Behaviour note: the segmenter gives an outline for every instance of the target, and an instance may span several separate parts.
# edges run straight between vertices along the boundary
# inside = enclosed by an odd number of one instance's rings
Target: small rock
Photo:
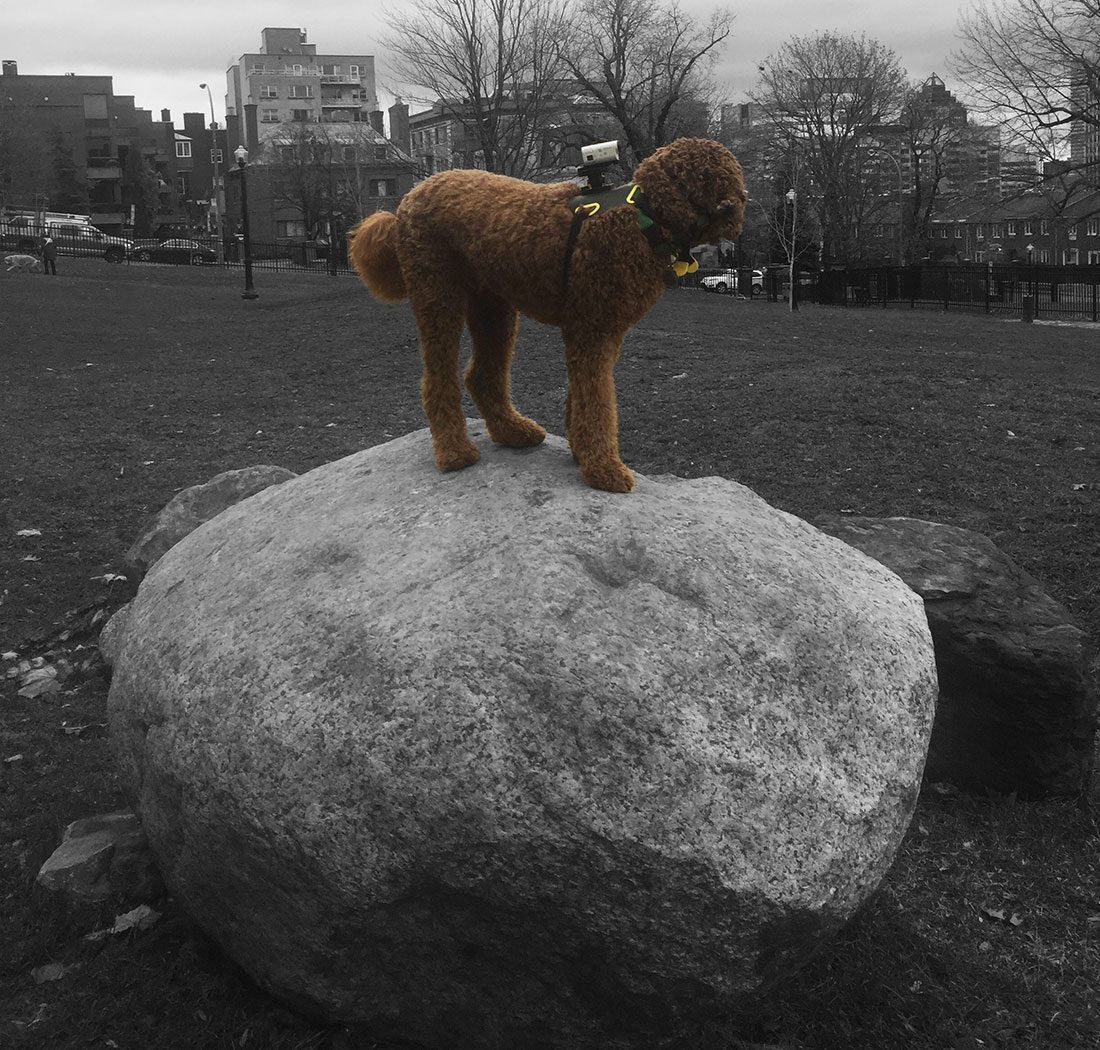
[[[153,900],[163,892],[163,887],[144,833],[136,815],[130,809],[75,821],[66,828],[61,843],[41,868],[36,880],[38,887],[47,893],[60,895],[72,906],[97,905],[113,899],[135,902]]]
[[[298,476],[287,469],[271,465],[257,465],[251,467],[224,472],[206,482],[181,491],[147,523],[141,535],[126,554],[125,559],[136,580],[140,580],[164,553],[202,524],[216,516],[226,509],[267,488]]]

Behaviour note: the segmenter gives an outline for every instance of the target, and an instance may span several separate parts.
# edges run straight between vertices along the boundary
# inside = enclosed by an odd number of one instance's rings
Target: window
[[[349,66],[349,74],[351,77],[358,78],[361,76],[360,71],[360,66],[353,64]]]
[[[1029,237],[1033,235],[1033,225],[1031,221],[1026,221],[1023,226],[1023,235]]]
[[[310,122],[310,111],[305,109],[293,109],[291,112],[291,120],[298,122]]]
[[[177,176],[176,188],[178,197],[182,200],[190,199],[190,183],[188,173],[182,173]]]
[[[261,108],[260,113],[260,122],[265,123],[279,123],[278,110],[274,108]]]
[[[1068,227],[1068,236],[1070,240],[1076,240],[1078,233],[1078,227],[1076,223],[1072,224]]]
[[[260,87],[260,97],[267,99],[278,98],[278,90],[277,86],[271,85],[265,85]]]
[[[976,240],[980,241],[984,240],[985,236],[984,231],[984,225],[978,224],[975,228],[975,232]]]
[[[378,160],[386,160],[386,148],[383,146],[379,146],[375,148],[374,157]]]
[[[999,224],[993,224],[991,230],[991,239],[998,240],[1003,237],[1003,227]]]
[[[292,74],[296,76],[302,76],[304,73],[304,65],[296,63],[291,66]]]
[[[947,239],[948,235],[948,229],[945,227],[941,227],[940,231],[940,235],[941,239]]]
[[[1050,261],[1050,250],[1044,249],[1039,252],[1039,262],[1047,265]]]
[[[281,238],[304,238],[306,235],[304,220],[276,220],[277,236]]]
[[[1100,235],[1100,220],[1096,219],[1088,219],[1086,226],[1086,232],[1088,236],[1096,236]]]
[[[370,180],[370,194],[373,196],[387,196],[391,192],[390,179]]]
[[[985,252],[983,251],[975,251],[975,261],[979,263],[984,262]]]
[[[192,154],[191,148],[192,144],[189,140],[176,140],[175,145],[175,153],[177,158],[190,158]]]
[[[314,97],[313,85],[299,85],[295,84],[290,86],[289,98],[310,98]]]
[[[1048,220],[1040,220],[1040,234],[1044,236],[1048,234],[1049,230],[1049,225]]]
[[[1012,237],[1016,236],[1016,225],[1013,221],[1007,224],[1007,236]]]
[[[357,156],[355,147],[345,145],[342,150],[343,160],[346,162],[354,162]]]
[[[1088,264],[1093,265],[1100,264],[1100,251],[1094,251],[1090,250],[1087,254]]]
[[[1079,253],[1078,249],[1074,248],[1063,251],[1063,265],[1075,265],[1079,264]]]
[[[876,224],[873,228],[873,236],[877,238],[883,237],[883,224]]]
[[[333,64],[322,64],[321,69],[321,74],[330,76],[335,75],[339,75],[341,72],[341,66]]]
[[[957,226],[954,231],[954,235],[956,239],[961,239],[963,235],[963,226]]]

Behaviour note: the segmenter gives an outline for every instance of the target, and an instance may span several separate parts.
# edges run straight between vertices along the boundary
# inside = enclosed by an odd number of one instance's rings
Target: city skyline
[[[165,0],[106,0],[91,23],[86,20],[86,8],[73,0],[60,0],[47,8],[28,5],[6,12],[2,59],[14,59],[23,75],[95,74],[112,76],[115,94],[134,96],[136,104],[159,118],[161,109],[169,109],[175,125],[182,126],[183,112],[211,113],[207,92],[198,85],[207,82],[212,87],[216,120],[224,122],[226,71],[242,54],[258,50],[261,30],[266,27],[303,28],[321,52],[350,49],[377,57],[379,103],[384,109],[406,86],[393,82],[381,40],[387,29],[387,12],[408,10],[411,0],[397,0],[385,6],[360,0],[333,0],[303,16],[301,4],[281,0],[228,6],[214,0],[191,0],[185,8]],[[923,5],[921,24],[913,23],[911,4],[901,0],[879,0],[869,13],[865,4],[850,2],[833,3],[825,13],[819,0],[790,0],[780,9],[730,3],[736,18],[716,73],[732,103],[744,100],[756,81],[757,67],[789,37],[833,29],[849,33],[864,33],[895,51],[911,79],[921,81],[934,72],[955,88],[947,67],[960,8],[951,0],[931,0]],[[685,11],[704,13],[718,6],[697,0],[681,0]],[[67,24],[79,28],[67,33],[56,28]],[[177,22],[182,9],[188,16],[185,23]]]

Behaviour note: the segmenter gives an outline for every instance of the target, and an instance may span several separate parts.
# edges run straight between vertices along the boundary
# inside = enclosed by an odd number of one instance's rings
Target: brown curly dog
[[[475,170],[450,170],[429,178],[405,195],[395,214],[379,212],[362,221],[351,234],[349,253],[360,278],[377,298],[390,303],[409,296],[420,335],[424,365],[421,391],[437,466],[444,471],[463,469],[480,457],[466,430],[459,380],[459,345],[463,324],[469,325],[474,347],[464,380],[494,442],[513,447],[537,445],[546,437],[543,427],[518,412],[510,399],[510,367],[521,314],[562,329],[569,382],[565,418],[566,435],[584,481],[598,489],[623,493],[632,489],[635,475],[620,459],[613,369],[625,334],[654,305],[670,281],[672,261],[691,246],[739,235],[746,200],[740,164],[724,146],[705,139],[679,139],[639,163],[633,178],[643,191],[644,209],[627,204],[582,221],[568,260],[573,213],[569,200],[582,192],[576,183],[536,184]]]

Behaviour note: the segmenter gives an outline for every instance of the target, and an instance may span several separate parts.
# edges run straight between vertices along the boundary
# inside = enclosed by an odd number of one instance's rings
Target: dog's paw
[[[611,462],[594,466],[582,467],[581,472],[582,477],[589,486],[604,491],[620,493],[630,492],[633,488],[635,483],[635,476],[633,471],[622,462]]]
[[[546,432],[544,428],[534,421],[517,413],[514,417],[485,422],[492,441],[505,446],[517,448],[536,446],[545,440]]]
[[[436,447],[434,451],[435,462],[439,470],[443,472],[449,472],[461,470],[477,462],[480,457],[480,452],[472,442],[467,441],[463,444],[454,446]]]

